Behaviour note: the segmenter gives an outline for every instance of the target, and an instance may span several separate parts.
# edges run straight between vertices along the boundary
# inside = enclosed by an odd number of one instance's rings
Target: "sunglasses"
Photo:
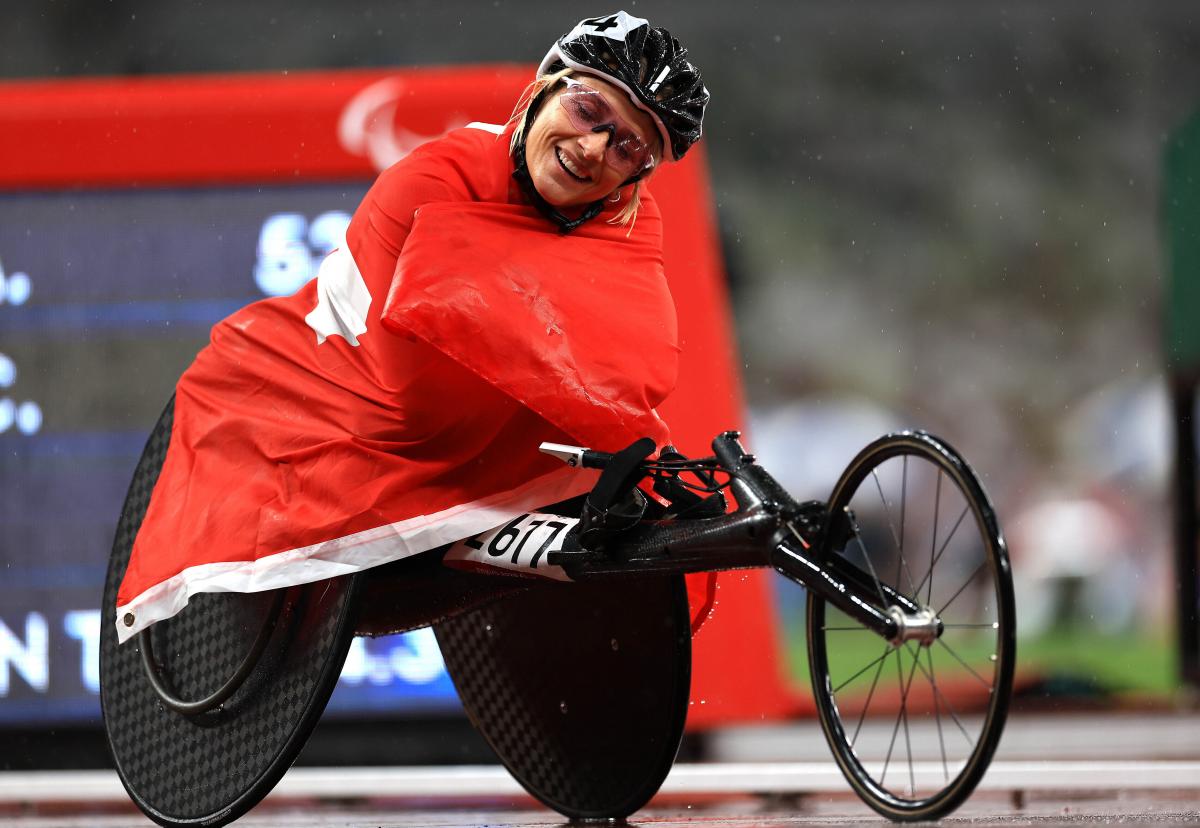
[[[599,91],[571,78],[565,78],[567,89],[558,98],[572,125],[581,132],[609,132],[609,139],[606,150],[606,160],[609,165],[624,176],[629,177],[642,173],[654,165],[654,159],[650,148],[636,132],[622,119]]]

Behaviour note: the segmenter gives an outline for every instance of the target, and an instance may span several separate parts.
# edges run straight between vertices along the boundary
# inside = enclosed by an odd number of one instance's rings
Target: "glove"
[[[634,527],[645,516],[647,500],[635,486],[646,475],[640,466],[655,451],[656,445],[651,438],[642,438],[614,455],[602,472],[595,486],[585,499],[579,526],[579,543],[585,549],[596,552],[615,536]]]

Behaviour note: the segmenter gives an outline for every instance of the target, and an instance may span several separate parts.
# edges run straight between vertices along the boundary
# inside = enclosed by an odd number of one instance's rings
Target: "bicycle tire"
[[[992,504],[972,468],[947,443],[922,431],[886,435],[863,449],[842,474],[829,499],[830,527],[818,555],[841,555],[864,569],[875,584],[886,583],[936,613],[942,628],[933,639],[887,643],[812,593],[808,595],[807,632],[810,671],[819,720],[834,757],[853,790],[875,811],[894,821],[936,820],[955,810],[973,792],[989,765],[1002,734],[1011,695],[1016,655],[1016,623],[1010,563]],[[933,486],[932,506],[908,503],[910,493],[927,494]],[[886,777],[894,757],[898,766],[902,755],[907,757],[906,768]],[[913,750],[913,734],[932,743]],[[896,664],[895,691],[891,687],[891,663]],[[828,538],[848,538],[840,549]],[[921,542],[904,546],[916,534]]]

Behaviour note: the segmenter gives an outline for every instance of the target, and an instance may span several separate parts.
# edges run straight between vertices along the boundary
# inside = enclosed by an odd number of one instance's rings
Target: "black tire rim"
[[[902,821],[937,819],[954,810],[970,795],[987,769],[1004,728],[1016,659],[1014,603],[1008,555],[991,502],[973,471],[954,450],[937,438],[919,431],[883,436],[863,450],[843,473],[829,500],[832,519],[848,522],[850,540],[842,550],[822,549],[822,555],[842,555],[865,570],[872,580],[887,584],[934,611],[944,627],[934,640],[886,643],[813,594],[808,597],[808,637],[810,672],[821,725],[835,758],[849,783],[870,807],[890,819]]]

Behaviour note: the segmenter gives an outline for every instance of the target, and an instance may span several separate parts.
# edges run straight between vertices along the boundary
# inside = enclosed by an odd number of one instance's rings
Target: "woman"
[[[178,612],[196,592],[269,590],[328,578],[416,554],[501,525],[514,516],[585,492],[592,481],[536,451],[542,441],[573,442],[611,450],[646,435],[663,446],[670,435],[654,410],[675,383],[675,312],[661,272],[661,219],[643,184],[668,152],[677,161],[698,138],[708,94],[678,41],[639,18],[620,13],[581,22],[553,45],[507,127],[473,124],[422,147],[381,175],[350,221],[346,245],[328,256],[315,279],[293,296],[257,302],[223,321],[177,386],[170,447],[116,602],[119,640]]]

